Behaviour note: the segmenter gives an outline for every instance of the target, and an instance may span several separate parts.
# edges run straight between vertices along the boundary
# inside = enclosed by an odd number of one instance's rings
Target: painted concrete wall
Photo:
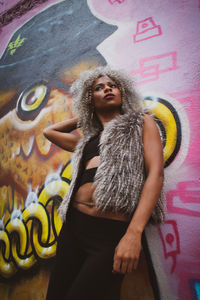
[[[0,56],[0,240],[0,299],[45,299],[49,275],[56,249],[56,241],[62,224],[57,214],[57,208],[69,186],[71,177],[70,153],[63,151],[46,140],[41,131],[48,125],[71,117],[71,97],[68,92],[71,84],[82,70],[106,64],[126,69],[135,79],[139,90],[145,100],[144,104],[151,108],[156,117],[165,141],[164,149],[166,181],[167,215],[165,224],[157,227],[161,247],[157,251],[171,299],[200,299],[200,279],[199,238],[198,231],[200,220],[199,124],[200,100],[199,72],[200,46],[199,32],[200,24],[200,2],[196,0],[185,1],[133,0],[44,1],[38,0],[32,1],[0,0]],[[141,261],[137,272],[125,278],[122,288],[122,300],[137,299],[153,299],[145,259],[141,253]]]

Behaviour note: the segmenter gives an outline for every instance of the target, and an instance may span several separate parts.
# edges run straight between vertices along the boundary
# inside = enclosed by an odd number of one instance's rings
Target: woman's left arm
[[[137,268],[138,263],[141,249],[141,241],[142,233],[152,213],[156,203],[160,195],[163,184],[164,178],[164,170],[163,153],[163,149],[159,132],[156,124],[153,118],[145,113],[144,119],[143,134],[144,156],[145,164],[145,168],[147,176],[143,187],[138,205],[135,211],[127,230],[125,235],[123,236],[115,250],[114,260],[113,267],[113,272],[122,273],[130,273]]]

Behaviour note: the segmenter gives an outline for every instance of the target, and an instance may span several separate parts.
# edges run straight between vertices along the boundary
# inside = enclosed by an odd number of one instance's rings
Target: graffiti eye
[[[46,104],[48,100],[50,91],[50,89],[45,81],[40,81],[42,82],[37,83],[26,89],[22,92],[18,99],[17,104],[16,110],[17,114],[20,119],[25,121],[30,120],[34,120],[37,116],[41,110]]]
[[[145,97],[144,102],[145,104],[150,110],[153,114],[159,127],[163,142],[165,167],[166,167],[173,161],[177,154],[180,148],[182,135],[181,125],[178,114],[177,113],[175,109],[172,105],[171,103],[164,99],[156,97]]]

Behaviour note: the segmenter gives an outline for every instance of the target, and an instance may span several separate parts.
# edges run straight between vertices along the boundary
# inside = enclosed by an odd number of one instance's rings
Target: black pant
[[[46,300],[79,300],[83,299],[90,300],[120,300],[120,290],[124,274],[112,274],[114,252],[117,245],[122,237],[125,233],[128,226],[127,222],[91,216],[83,213],[70,206],[67,216],[67,221],[64,223],[59,236],[58,243],[55,266],[50,279]]]

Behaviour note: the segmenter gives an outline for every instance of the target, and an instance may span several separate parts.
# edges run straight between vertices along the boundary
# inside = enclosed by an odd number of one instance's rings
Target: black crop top
[[[79,188],[79,187],[86,183],[91,182],[93,182],[97,167],[93,168],[85,169],[85,166],[87,162],[88,161],[94,157],[97,156],[99,156],[99,148],[100,136],[94,136],[85,146],[83,152],[82,162],[82,166],[81,171],[78,178],[77,179],[77,183],[75,187],[75,193]]]
[[[82,161],[84,165],[85,165],[87,161],[88,161],[92,158],[96,156],[99,156],[99,148],[100,136],[95,136],[97,137],[93,137],[85,146],[83,152],[83,156]]]

